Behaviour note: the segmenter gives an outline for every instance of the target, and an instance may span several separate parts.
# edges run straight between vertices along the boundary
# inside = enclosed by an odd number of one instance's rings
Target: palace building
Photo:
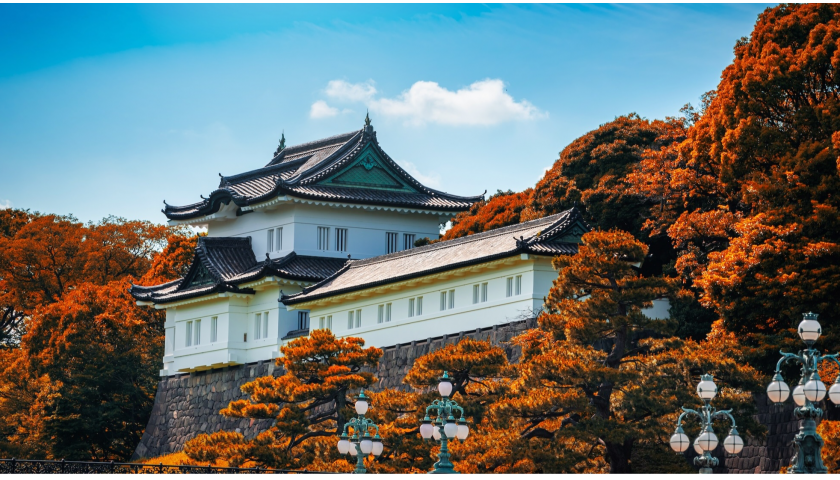
[[[427,188],[406,172],[383,151],[368,117],[362,130],[286,148],[284,137],[270,162],[260,169],[220,178],[219,186],[200,202],[180,207],[165,205],[163,211],[171,225],[206,226],[208,235],[199,238],[193,261],[185,278],[157,286],[132,286],[131,293],[139,304],[167,310],[162,377],[278,358],[282,344],[318,328],[328,328],[338,336],[362,336],[368,345],[381,347],[510,322],[538,313],[556,275],[550,263],[555,255],[575,255],[580,236],[590,229],[575,209],[547,217],[462,238],[415,247],[417,239],[438,239],[442,224],[484,197],[462,197]]]

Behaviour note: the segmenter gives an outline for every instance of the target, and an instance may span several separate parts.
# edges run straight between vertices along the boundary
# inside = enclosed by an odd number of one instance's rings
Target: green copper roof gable
[[[359,155],[357,159],[341,170],[317,184],[323,185],[371,189],[380,189],[414,193],[418,192],[401,179],[378,154],[369,144]]]

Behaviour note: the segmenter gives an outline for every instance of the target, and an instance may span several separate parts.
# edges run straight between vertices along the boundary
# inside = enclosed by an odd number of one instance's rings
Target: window
[[[268,333],[269,312],[264,312],[263,317],[262,330],[263,334],[263,338],[267,338],[269,331]]]
[[[186,323],[186,327],[185,344],[186,347],[192,346],[193,325],[192,321]]]
[[[361,327],[361,309],[359,309],[354,311],[352,310],[348,312],[348,329],[359,328]]]
[[[254,340],[262,338],[261,331],[262,323],[262,319],[261,321],[262,314],[260,313],[256,313],[255,315],[254,330]]]
[[[267,230],[267,252],[273,252],[282,250],[282,226],[277,228]]]
[[[397,246],[398,233],[390,232],[386,232],[387,253],[393,253],[397,251]]]
[[[487,302],[488,298],[488,283],[486,282],[481,284],[481,301],[482,303]]]
[[[408,310],[408,317],[412,317],[414,316],[415,304],[415,300],[416,299],[413,298],[409,299]]]
[[[194,341],[194,345],[200,345],[201,320],[200,319],[195,321]]]
[[[324,251],[328,250],[329,240],[329,227],[318,227],[317,231],[318,233],[317,244],[317,248]]]
[[[472,303],[475,304],[479,303],[480,293],[480,286],[480,284],[473,285],[473,296]]]
[[[347,328],[349,329],[353,329],[355,324],[354,317],[355,312],[352,310],[348,312],[348,321]]]
[[[388,303],[384,304],[378,306],[377,323],[390,322],[391,320],[391,310],[392,304]]]
[[[522,275],[518,275],[515,277],[514,288],[514,294],[516,295],[520,295],[521,293],[522,281]]]
[[[403,239],[404,239],[403,246],[403,250],[407,250],[413,248],[414,246],[415,239],[415,235],[413,234],[404,234]]]
[[[388,302],[385,306],[385,320],[386,322],[390,322],[391,320],[392,304]]]
[[[361,309],[357,309],[359,310],[356,310],[356,328],[360,328],[361,326],[362,314],[362,310]]]
[[[422,314],[422,301],[423,297],[409,298],[408,315],[409,317],[418,316]]]
[[[298,330],[309,330],[309,311],[298,311]]]
[[[509,277],[507,278],[506,279],[506,297],[510,297],[513,296],[513,289],[514,277]]]
[[[325,329],[332,330],[332,315],[324,317],[320,317],[319,322],[319,328],[321,329]]]
[[[210,330],[210,342],[214,342],[218,341],[218,317],[213,316],[215,317],[211,317]]]
[[[440,297],[440,310],[453,309],[455,304],[455,289],[441,292]]]
[[[487,301],[488,297],[488,283],[485,283],[473,285],[473,304],[482,303]]]
[[[347,251],[347,228],[337,228],[335,231],[335,236],[336,242],[335,249],[336,251],[345,252]]]
[[[422,315],[423,296],[417,297],[416,302],[416,309],[415,314],[419,316],[420,315]]]

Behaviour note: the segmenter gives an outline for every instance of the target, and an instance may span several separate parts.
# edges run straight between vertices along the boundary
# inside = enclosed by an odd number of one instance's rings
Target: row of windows
[[[202,340],[201,329],[202,331],[202,322],[201,318],[196,320],[186,322],[185,346],[188,347],[195,345],[200,345]],[[218,321],[218,317],[210,317],[209,343],[217,342]]]
[[[254,321],[254,336],[256,340],[262,339],[268,337],[268,328],[269,312],[263,313],[256,313]]]
[[[348,312],[348,329],[358,328],[361,327],[362,314],[362,310],[360,309],[354,311],[352,310]]]
[[[330,227],[317,227],[317,246],[318,250],[326,251],[330,250]],[[347,244],[348,232],[346,228],[335,228],[335,237],[334,250],[337,251],[343,252],[347,251]]]

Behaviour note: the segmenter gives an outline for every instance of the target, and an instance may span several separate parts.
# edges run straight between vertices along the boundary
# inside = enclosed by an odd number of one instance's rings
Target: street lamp
[[[456,402],[449,399],[453,389],[451,379],[445,371],[438,384],[438,390],[442,398],[441,400],[434,400],[432,404],[426,408],[426,414],[420,426],[421,437],[426,440],[433,439],[441,445],[438,460],[434,465],[434,469],[429,473],[457,473],[449,459],[448,440],[457,438],[462,441],[466,439],[469,433],[469,428],[463,415],[465,411]],[[460,412],[460,417],[457,422],[453,414],[456,410]],[[430,411],[436,412],[431,419]]]
[[[724,439],[723,446],[727,453],[734,455],[738,453],[743,449],[744,443],[737,431],[735,419],[731,414],[731,410],[724,410],[718,411],[709,404],[717,393],[717,388],[711,375],[703,374],[697,388],[697,393],[704,404],[699,411],[682,407],[683,413],[679,416],[675,432],[670,439],[670,445],[673,450],[679,453],[686,452],[691,442],[682,427],[683,418],[690,414],[699,417],[702,428],[701,433],[693,443],[694,449],[700,456],[694,458],[694,464],[700,467],[700,474],[712,474],[712,467],[717,466],[719,462],[717,458],[711,456],[711,452],[718,446],[719,441],[712,428],[713,420],[717,417],[729,418],[732,425],[728,436]]]
[[[782,404],[791,395],[797,408],[793,411],[800,422],[799,432],[794,439],[796,453],[791,460],[791,465],[788,469],[788,473],[827,473],[827,469],[822,461],[821,450],[824,442],[816,431],[816,420],[822,417],[823,410],[813,404],[823,400],[828,392],[829,400],[836,405],[840,404],[840,374],[828,391],[818,375],[818,365],[825,360],[833,360],[840,366],[839,354],[821,356],[812,346],[822,333],[817,314],[810,312],[804,315],[798,327],[798,334],[807,347],[796,354],[781,352],[782,358],[778,361],[776,370],[771,383],[767,387],[768,399],[777,404]],[[785,383],[780,371],[782,364],[791,360],[801,364],[801,378],[791,394],[789,386]]]
[[[345,423],[343,431],[339,438],[337,448],[340,454],[355,455],[357,460],[354,473],[365,474],[364,458],[371,453],[377,458],[383,451],[384,447],[379,434],[379,427],[364,416],[370,405],[370,398],[365,396],[363,388],[356,398],[355,407],[357,417],[351,419]],[[375,436],[370,435],[371,430],[375,430]],[[352,432],[348,431],[352,428]]]

